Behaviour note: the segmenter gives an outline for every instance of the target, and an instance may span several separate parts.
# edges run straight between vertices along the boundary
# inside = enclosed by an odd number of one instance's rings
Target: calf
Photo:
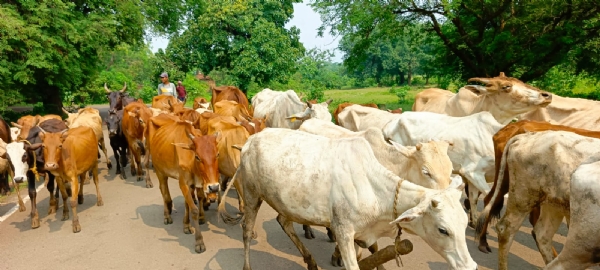
[[[128,147],[127,140],[123,132],[122,127],[123,110],[119,110],[115,112],[117,113],[110,112],[105,122],[108,130],[110,144],[114,154],[117,164],[116,169],[116,173],[121,175],[122,179],[126,179],[127,177],[124,169],[127,165],[128,160],[127,157],[127,151]]]
[[[540,220],[534,225],[537,246],[546,264],[554,259],[552,251],[552,238],[566,215],[568,224],[570,212],[569,207],[572,196],[570,192],[571,176],[580,164],[591,156],[595,155],[600,147],[600,140],[581,136],[574,133],[562,131],[544,131],[533,133],[521,134],[514,137],[506,144],[500,165],[498,179],[501,187],[504,176],[505,168],[508,168],[510,183],[506,211],[496,225],[499,248],[498,256],[499,260],[499,269],[504,270],[508,268],[507,256],[513,239],[526,217],[532,210],[534,206],[541,206]],[[490,208],[497,203],[500,196],[500,189],[495,189],[491,203],[486,205],[481,215],[483,220],[489,220]]]
[[[455,269],[476,269],[477,265],[471,258],[468,252],[465,239],[465,229],[467,225],[467,218],[459,202],[462,191],[454,185],[444,190],[432,190],[410,183],[395,175],[380,164],[375,157],[368,142],[363,138],[347,138],[335,140],[303,132],[285,129],[268,129],[250,137],[242,149],[240,166],[231,182],[241,181],[245,206],[243,215],[233,218],[226,213],[224,199],[219,206],[220,217],[228,224],[236,224],[243,220],[243,234],[245,257],[244,269],[250,270],[250,247],[255,221],[261,204],[264,200],[279,214],[277,220],[301,253],[310,270],[317,269],[315,260],[296,235],[292,223],[331,227],[347,269],[358,270],[354,242],[364,248],[372,245],[381,237],[395,237],[399,229],[392,223],[398,223],[407,232],[419,235]]]
[[[59,133],[47,133],[42,129],[39,135],[42,141],[45,163],[44,168],[55,176],[59,178],[58,185],[63,197],[63,221],[69,219],[69,211],[67,205],[67,194],[64,183],[69,182],[71,186],[71,193],[73,196],[71,199],[71,207],[73,212],[72,229],[74,233],[81,232],[81,227],[77,213],[77,203],[81,204],[84,202],[83,191],[83,185],[80,185],[79,180],[84,178],[87,171],[91,170],[96,188],[97,202],[97,206],[102,206],[103,202],[102,197],[99,191],[97,154],[98,156],[97,139],[93,129],[85,126],[82,126],[63,131]],[[77,199],[74,197],[77,193]]]

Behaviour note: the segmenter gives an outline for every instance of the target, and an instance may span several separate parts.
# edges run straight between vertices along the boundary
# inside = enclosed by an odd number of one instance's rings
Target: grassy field
[[[434,86],[413,86],[407,95],[404,102],[400,102],[398,97],[394,94],[389,92],[390,87],[379,87],[358,89],[342,90],[329,90],[325,91],[325,99],[333,99],[332,105],[329,106],[334,111],[338,104],[345,102],[358,103],[375,103],[382,109],[395,109],[400,107],[405,111],[410,111],[416,94],[424,89],[429,88]]]

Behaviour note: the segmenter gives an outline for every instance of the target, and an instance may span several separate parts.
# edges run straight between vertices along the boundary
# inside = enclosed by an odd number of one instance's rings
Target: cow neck
[[[428,189],[405,180],[394,174],[381,165],[381,167],[377,168],[372,168],[377,176],[375,181],[371,181],[371,184],[375,191],[375,194],[378,198],[382,211],[380,214],[384,218],[388,216],[392,218],[392,215],[401,214],[407,210],[416,206],[422,199],[425,193]],[[396,219],[399,216],[395,216],[390,222]]]

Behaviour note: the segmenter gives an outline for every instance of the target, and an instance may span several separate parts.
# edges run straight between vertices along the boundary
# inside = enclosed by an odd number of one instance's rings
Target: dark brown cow
[[[195,251],[200,254],[206,250],[200,228],[199,223],[205,224],[204,209],[196,206],[193,200],[191,191],[195,189],[202,199],[202,203],[208,200],[212,202],[216,201],[219,184],[217,139],[218,135],[202,135],[193,129],[192,125],[184,121],[173,121],[169,115],[160,115],[152,118],[148,124],[148,139],[149,151],[153,159],[153,164],[159,183],[164,202],[164,221],[165,225],[172,223],[171,213],[173,206],[167,182],[169,177],[178,179],[180,188],[185,200],[184,233],[191,234],[195,229]],[[192,215],[192,221],[190,225],[190,211]]]
[[[116,168],[116,174],[119,174],[123,180],[127,178],[124,167],[125,168],[127,164],[127,151],[128,147],[127,140],[123,132],[122,125],[123,114],[123,110],[119,110],[115,113],[111,111],[105,121],[107,128],[109,136],[109,141],[114,154],[117,165]]]
[[[104,87],[107,97],[109,101],[109,113],[115,113],[119,110],[121,110],[130,103],[136,101],[133,97],[128,97],[126,91],[127,87],[126,82],[121,90],[117,91],[112,91],[108,88],[106,83],[105,82]]]
[[[97,206],[102,206],[103,202],[102,197],[99,191],[97,154],[98,156],[97,140],[94,131],[88,127],[82,126],[56,133],[47,133],[43,131],[39,134],[42,141],[45,164],[44,168],[49,171],[58,178],[58,185],[63,197],[63,215],[62,220],[67,220],[69,217],[69,212],[66,201],[68,197],[65,186],[65,182],[71,183],[71,194],[78,194],[77,199],[73,195],[71,199],[71,207],[73,212],[72,227],[73,232],[77,233],[81,231],[81,227],[77,213],[77,203],[82,204],[84,200],[83,193],[83,185],[80,185],[79,179],[83,180],[87,171],[92,170],[93,179],[96,187],[97,201]]]
[[[146,124],[152,116],[152,111],[143,103],[134,102],[126,106],[123,113],[122,125],[122,129],[128,143],[128,151],[132,154],[131,169],[131,173],[134,177],[137,173],[137,181],[143,181],[143,172],[141,162],[141,155],[145,155],[145,148],[143,143],[144,135],[144,129]],[[146,187],[149,188],[153,187],[152,182],[146,182]]]
[[[28,135],[30,131],[30,129],[42,122],[49,119],[53,119],[62,120],[62,118],[58,115],[51,114],[43,116],[38,115],[34,116],[29,115],[21,117],[22,118],[18,119],[17,123],[11,122],[13,126],[21,129],[21,131],[17,138],[18,140],[22,140],[26,138]]]
[[[355,105],[355,103],[345,102],[340,104],[339,104],[337,108],[335,110],[333,114],[334,119],[335,123],[339,125],[338,118],[338,114],[345,108],[352,105]],[[368,103],[364,104],[360,104],[361,106],[370,107],[378,109],[378,106],[375,104],[371,103]]]
[[[485,205],[492,203],[491,211],[488,213],[484,211],[480,216],[477,226],[477,234],[479,238],[479,250],[485,253],[491,252],[486,237],[487,228],[490,221],[493,217],[499,217],[504,203],[504,195],[508,193],[509,189],[509,180],[508,165],[506,166],[501,187],[497,187],[500,165],[504,149],[508,141],[515,136],[523,133],[545,131],[551,130],[572,132],[584,136],[600,139],[600,132],[581,129],[560,125],[555,125],[545,122],[522,120],[508,125],[501,129],[493,136],[495,156],[495,176],[494,183],[490,191],[484,199]],[[540,214],[540,207],[535,207],[530,215],[530,223],[535,226]],[[495,201],[491,201],[496,188],[500,188],[500,192]],[[557,252],[553,249],[554,256],[557,256]],[[536,235],[532,232],[533,238]]]
[[[12,138],[10,134],[10,128],[6,121],[0,116],[0,139],[1,139],[7,144],[12,142]],[[4,172],[0,173],[0,195],[10,194],[10,187],[8,181],[8,169]]]
[[[387,111],[394,114],[401,114],[403,112],[402,108],[396,108],[398,109],[390,110],[388,109]]]

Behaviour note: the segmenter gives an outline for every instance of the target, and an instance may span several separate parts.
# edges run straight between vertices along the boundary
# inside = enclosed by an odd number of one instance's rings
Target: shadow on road
[[[298,270],[306,269],[306,268],[290,260],[262,251],[250,250],[250,262],[253,269],[275,269]],[[244,252],[243,248],[231,248],[227,249],[220,249],[215,256],[211,258],[204,268],[205,270],[224,269],[239,269],[243,268],[244,260]]]

